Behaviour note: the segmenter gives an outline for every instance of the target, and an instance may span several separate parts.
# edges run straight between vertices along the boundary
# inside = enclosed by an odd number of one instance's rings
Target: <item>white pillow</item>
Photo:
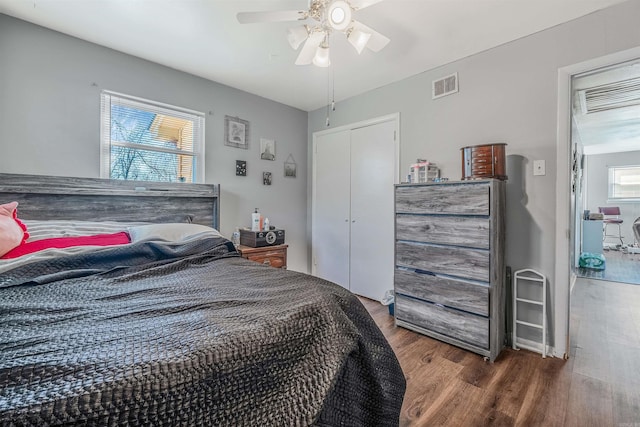
[[[209,237],[223,237],[216,229],[206,226],[198,224],[178,223],[169,223],[167,224],[152,224],[128,227],[127,230],[131,238],[132,243],[151,240],[156,241],[164,241],[182,243],[192,240]]]
[[[125,231],[132,226],[148,224],[144,222],[124,222],[106,221],[102,222],[88,221],[62,220],[23,220],[28,229],[29,235],[27,242],[52,238],[67,237],[88,236],[102,234],[111,234]]]

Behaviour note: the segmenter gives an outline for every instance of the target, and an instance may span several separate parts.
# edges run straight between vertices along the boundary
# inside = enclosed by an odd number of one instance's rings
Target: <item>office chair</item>
[[[616,207],[598,207],[599,212],[603,214],[604,217],[603,222],[603,241],[608,237],[615,238],[619,239],[622,247],[623,243],[623,239],[621,235],[621,225],[623,221],[620,217],[620,211],[619,207],[615,206]],[[608,225],[617,225],[617,234],[608,234]]]

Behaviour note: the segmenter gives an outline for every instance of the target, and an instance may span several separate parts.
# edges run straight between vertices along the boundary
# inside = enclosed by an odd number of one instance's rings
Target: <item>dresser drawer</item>
[[[485,161],[479,160],[472,167],[472,172],[477,173],[487,173],[485,172],[491,173],[493,169],[493,164],[488,160]]]
[[[398,186],[396,190],[396,213],[441,214],[457,214],[490,215],[489,183],[480,183],[478,184],[443,184]]]
[[[438,215],[396,215],[396,239],[431,243],[457,245],[485,249],[489,249],[490,233],[490,223],[488,218]]]
[[[397,319],[413,324],[420,327],[485,349],[489,349],[489,319],[472,314],[447,308],[443,306],[423,302],[396,294],[395,301],[395,315]]]
[[[278,268],[286,268],[287,264],[287,249],[288,245],[280,245],[269,247],[254,248],[241,245],[237,248],[242,257],[252,261]]]
[[[281,268],[286,266],[286,259],[284,255],[280,253],[280,254],[273,253],[269,255],[250,255],[245,258],[263,264],[271,266],[277,268]]]
[[[395,283],[395,294],[399,293],[473,313],[483,316],[489,316],[489,287],[468,282],[426,274],[422,274],[411,271],[396,269],[394,281]]]
[[[493,153],[491,149],[491,146],[481,146],[479,147],[475,147],[471,148],[471,152],[474,159],[489,159],[489,161],[493,161]]]
[[[490,260],[489,251],[485,250],[457,247],[449,247],[398,241],[396,245],[396,264],[400,266],[469,279],[489,282]]]

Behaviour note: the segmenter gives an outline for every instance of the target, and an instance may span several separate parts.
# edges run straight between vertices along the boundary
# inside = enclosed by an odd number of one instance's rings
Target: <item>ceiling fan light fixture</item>
[[[313,64],[319,67],[325,68],[330,66],[329,46],[323,43],[322,45],[317,48],[316,53],[313,59]]]
[[[287,35],[287,39],[289,43],[294,50],[297,50],[300,45],[306,40],[308,39],[309,35],[309,29],[305,24],[300,26],[292,27],[288,29]]]
[[[351,24],[352,12],[351,7],[348,2],[341,0],[336,0],[331,2],[327,8],[326,15],[327,20],[330,26],[334,29],[340,31],[344,31]]]
[[[288,29],[286,36],[288,42],[293,49],[299,51],[295,61],[295,65],[305,65],[314,64],[320,67],[330,67],[329,48],[329,37],[335,32],[341,32],[360,55],[365,48],[377,53],[389,43],[390,39],[373,29],[353,19],[353,13],[384,0],[308,0],[308,10],[294,10],[255,12],[239,12],[236,17],[241,24],[265,22],[302,21],[309,19],[316,21],[305,25],[301,22],[295,26]]]
[[[357,29],[352,29],[348,32],[348,36],[347,38],[349,42],[356,50],[359,55],[366,46],[368,42],[371,37],[371,34]]]

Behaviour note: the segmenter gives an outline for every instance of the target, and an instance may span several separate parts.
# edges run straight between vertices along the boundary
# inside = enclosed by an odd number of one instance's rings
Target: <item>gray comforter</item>
[[[28,264],[0,274],[0,425],[40,425],[63,424],[98,425],[201,425],[266,426],[323,425],[368,426],[397,425],[406,383],[396,357],[366,310],[354,296],[337,285],[303,274],[271,268],[239,258],[228,240],[212,238],[181,245],[141,243]]]

